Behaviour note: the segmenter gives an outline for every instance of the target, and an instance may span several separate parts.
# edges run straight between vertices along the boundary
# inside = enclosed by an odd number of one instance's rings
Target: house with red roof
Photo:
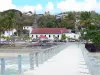
[[[34,29],[33,27],[33,29],[29,36],[35,39],[38,38],[44,38],[54,40],[54,38],[56,38],[61,39],[61,35],[65,33],[65,34],[69,32],[68,31],[66,28],[36,28]]]
[[[36,28],[33,26],[24,26],[23,29],[24,31],[24,29],[29,30],[29,36],[33,39],[39,38],[42,39],[49,39],[54,40],[56,38],[61,39],[61,35],[64,34],[68,37],[70,38],[74,38],[78,39],[79,38],[79,34],[71,33],[68,29],[64,28]]]

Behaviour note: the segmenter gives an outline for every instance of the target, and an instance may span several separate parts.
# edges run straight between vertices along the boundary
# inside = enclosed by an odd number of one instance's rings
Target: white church
[[[51,40],[54,40],[55,38],[55,37],[59,39],[61,39],[62,34],[65,34],[67,36],[65,37],[77,39],[79,38],[79,34],[77,34],[69,32],[69,30],[65,28],[35,28],[32,26],[24,26],[23,29],[29,30],[29,37],[32,37],[30,38],[35,39],[41,36],[41,35],[46,37],[47,38]],[[67,40],[67,39],[66,38],[66,40]]]
[[[61,39],[62,34],[65,34],[67,36],[65,37],[78,39],[79,38],[79,34],[77,34],[69,32],[69,30],[65,28],[38,28],[37,25],[36,12],[34,15],[35,19],[34,17],[34,22],[33,26],[24,26],[23,29],[29,30],[29,37],[31,37],[33,39],[39,38],[40,36],[44,36],[49,39],[54,40],[55,38],[53,37],[59,38],[57,39]],[[66,40],[67,40],[67,39],[66,38]]]

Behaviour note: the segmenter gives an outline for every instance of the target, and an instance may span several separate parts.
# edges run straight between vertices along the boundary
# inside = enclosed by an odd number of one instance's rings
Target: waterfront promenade
[[[45,64],[41,64],[38,68],[35,68],[35,70],[31,70],[23,73],[22,75],[91,75],[88,69],[85,61],[83,57],[82,52],[78,45],[74,43],[74,44],[71,45],[67,47],[59,53],[58,54],[54,56],[50,59],[47,61],[43,63]]]

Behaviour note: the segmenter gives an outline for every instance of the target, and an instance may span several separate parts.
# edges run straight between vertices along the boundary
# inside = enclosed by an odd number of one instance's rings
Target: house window
[[[33,38],[33,35],[32,36]]]
[[[76,38],[76,36],[74,34],[74,38]]]
[[[36,39],[38,37],[36,34]]]
[[[55,37],[55,35],[52,36]]]
[[[50,39],[50,34],[49,37]]]
[[[59,34],[58,37],[59,39]]]

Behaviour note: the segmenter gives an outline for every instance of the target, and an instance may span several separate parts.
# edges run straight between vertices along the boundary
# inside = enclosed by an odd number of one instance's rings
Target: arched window
[[[38,37],[36,34],[36,39]]]
[[[49,34],[49,39],[51,37]]]
[[[33,38],[33,35],[32,36]]]
[[[59,34],[58,37],[59,39]]]
[[[52,36],[55,37],[55,35]]]

